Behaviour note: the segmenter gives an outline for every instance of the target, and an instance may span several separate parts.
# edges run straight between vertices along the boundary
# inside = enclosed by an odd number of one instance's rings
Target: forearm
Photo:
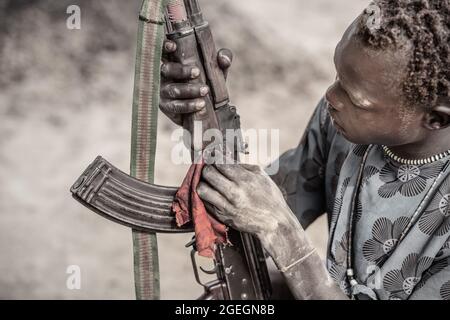
[[[290,290],[296,299],[307,300],[347,300],[348,298],[340,289],[337,285],[336,282],[331,279],[319,255],[314,251],[311,255],[282,273]]]
[[[343,300],[348,298],[340,289],[336,283],[330,277],[320,257],[313,246],[310,242],[305,232],[293,215],[291,214],[279,224],[279,228],[276,232],[260,236],[261,242],[273,259],[279,270],[281,270],[286,282],[295,298],[303,300]]]

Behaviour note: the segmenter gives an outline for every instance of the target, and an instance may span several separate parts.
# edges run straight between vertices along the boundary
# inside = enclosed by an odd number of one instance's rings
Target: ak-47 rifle
[[[95,212],[109,219],[137,230],[161,233],[184,233],[193,232],[193,226],[178,227],[172,210],[173,200],[178,188],[159,186],[138,180],[120,171],[101,157],[98,157],[85,171],[70,189],[74,198]],[[209,25],[204,19],[197,0],[169,0],[165,9],[166,37],[177,43],[177,50],[172,57],[176,62],[198,66],[202,75],[196,80],[208,84],[210,88],[205,111],[185,118],[184,127],[192,133],[194,121],[201,121],[204,130],[211,129],[221,130],[226,137],[225,130],[240,130],[240,121],[235,108],[230,105],[224,75],[217,62],[217,52]],[[215,268],[211,271],[206,271],[200,268],[205,273],[218,275],[216,280],[206,284],[201,282],[196,262],[196,254],[195,239],[186,246],[192,246],[191,257],[196,281],[205,288],[205,293],[198,299],[209,300],[262,300],[269,299],[271,294],[271,286],[263,250],[259,242],[254,236],[229,229],[229,239],[233,246],[218,245],[215,256]],[[235,158],[242,151],[240,143],[234,149]],[[143,16],[139,18],[149,23],[161,23]],[[192,145],[193,151],[207,147],[203,144],[199,146]]]

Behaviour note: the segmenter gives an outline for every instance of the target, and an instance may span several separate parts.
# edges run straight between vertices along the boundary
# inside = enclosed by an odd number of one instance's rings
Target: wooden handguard
[[[216,48],[208,22],[204,21],[199,7],[196,1],[185,1],[184,4],[180,1],[173,1],[172,6],[169,6],[169,11],[166,15],[167,25],[167,38],[176,43],[177,47],[176,52],[170,55],[172,61],[186,65],[195,66],[199,68],[201,76],[188,82],[194,84],[206,84],[210,87],[210,92],[205,98],[206,106],[203,110],[193,114],[186,115],[184,118],[183,127],[191,134],[192,146],[193,151],[200,151],[205,149],[210,141],[202,141],[203,133],[210,129],[222,129],[216,115],[215,111],[221,107],[226,106],[229,102],[228,92],[223,72],[218,65]],[[202,124],[201,132],[194,132],[194,121]],[[201,133],[202,137],[195,137],[193,133]]]

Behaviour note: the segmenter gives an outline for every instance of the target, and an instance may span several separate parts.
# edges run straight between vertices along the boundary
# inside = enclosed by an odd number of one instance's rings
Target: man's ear
[[[432,130],[438,130],[450,127],[450,99],[445,101],[440,101],[432,110],[428,111],[424,119],[424,124],[427,129]]]

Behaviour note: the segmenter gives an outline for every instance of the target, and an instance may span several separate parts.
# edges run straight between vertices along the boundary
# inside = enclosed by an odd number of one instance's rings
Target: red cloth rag
[[[197,164],[193,164],[190,168],[182,184],[175,197],[172,208],[176,216],[177,225],[181,227],[192,221],[195,229],[196,243],[197,250],[200,256],[214,258],[216,244],[229,244],[227,232],[228,228],[210,215],[207,211],[203,202],[197,193],[197,189],[204,166],[204,162]]]

